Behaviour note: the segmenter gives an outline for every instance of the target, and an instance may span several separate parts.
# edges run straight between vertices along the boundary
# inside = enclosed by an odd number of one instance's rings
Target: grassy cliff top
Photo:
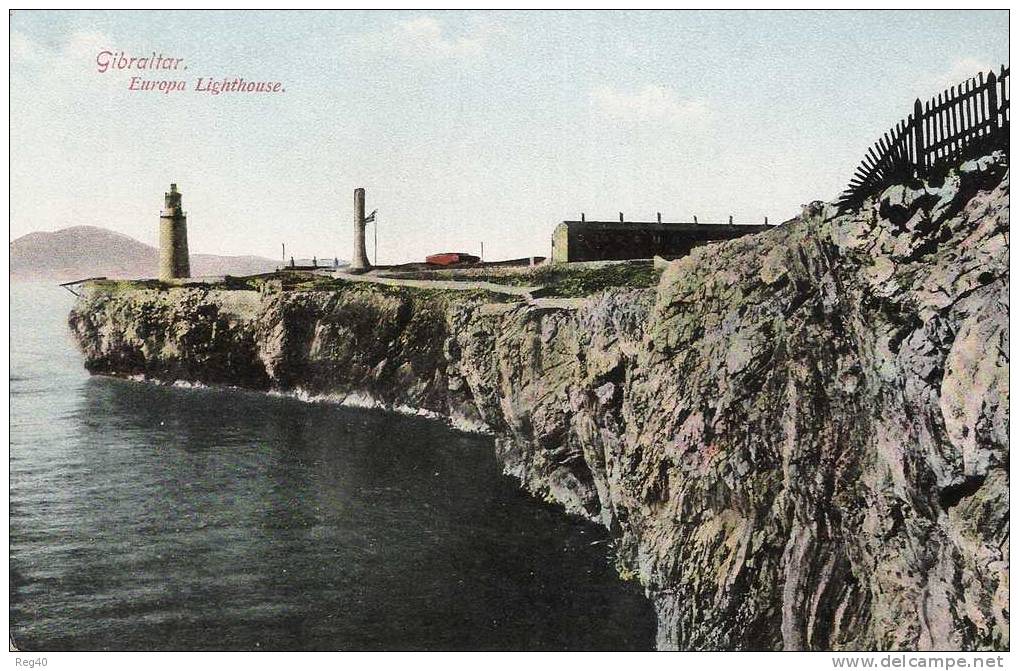
[[[454,286],[459,281],[483,282],[516,287],[539,287],[541,296],[571,298],[585,297],[606,289],[615,287],[646,288],[657,285],[661,273],[648,261],[589,264],[559,264],[522,268],[490,268],[456,269],[397,274],[398,279],[436,281],[436,291],[462,293]],[[297,271],[284,271],[275,273],[241,277],[196,278],[175,282],[166,282],[152,279],[136,280],[94,280],[87,283],[90,287],[111,292],[139,290],[167,290],[175,288],[198,287],[213,290],[261,291],[269,285],[283,291],[320,291],[341,290],[351,287],[352,282],[326,275]],[[373,284],[378,289],[418,291],[428,291],[432,289],[420,287],[389,287],[379,284]]]
[[[406,279],[430,279],[448,281],[466,280],[473,281],[484,281],[502,285],[544,287],[544,295],[562,297],[583,297],[607,288],[618,287],[643,288],[656,286],[661,274],[649,260],[559,264],[548,264],[530,267],[490,267],[464,268],[395,274],[391,276]]]

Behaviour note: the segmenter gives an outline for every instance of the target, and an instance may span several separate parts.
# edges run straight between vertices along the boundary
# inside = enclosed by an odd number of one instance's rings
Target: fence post
[[[1002,89],[1002,96],[998,101],[1002,107],[1002,127],[1005,128],[1005,137],[1009,138],[1009,92],[1006,86],[1008,79],[1008,74],[1005,70],[1005,63],[1002,63],[1002,73],[998,75],[998,84]]]
[[[994,71],[991,70],[987,79],[988,103],[988,113],[990,117],[992,132],[998,129],[998,114],[997,77]]]

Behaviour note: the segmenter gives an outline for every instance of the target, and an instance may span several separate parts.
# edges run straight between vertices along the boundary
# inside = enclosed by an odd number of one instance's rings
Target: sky
[[[368,210],[378,209],[378,262],[410,262],[440,250],[478,253],[483,242],[486,260],[548,254],[553,227],[566,218],[652,220],[659,211],[665,221],[784,221],[811,200],[832,200],[844,188],[868,146],[912,110],[912,104],[976,73],[1008,63],[1008,11],[864,11],[850,12],[765,11],[519,12],[404,11],[376,12],[146,12],[18,11],[10,18],[11,239],[38,230],[96,224],[155,245],[163,194],[174,181],[184,196],[191,252],[279,257],[284,243],[289,256],[349,259],[353,245],[353,189],[366,187]],[[103,51],[181,58],[180,70],[109,70],[100,73],[96,60]],[[198,78],[280,82],[279,93],[209,93],[195,90]],[[183,81],[187,90],[170,92],[128,90],[132,79]],[[369,228],[368,258],[375,256]]]

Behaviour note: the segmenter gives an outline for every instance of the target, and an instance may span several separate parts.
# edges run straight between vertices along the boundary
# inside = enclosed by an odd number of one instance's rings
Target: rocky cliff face
[[[842,214],[816,203],[802,217],[763,234],[703,248],[667,266],[657,290],[610,290],[592,297],[576,310],[486,304],[483,297],[353,286],[337,291],[92,291],[83,297],[69,319],[92,372],[274,389],[425,410],[493,432],[499,459],[528,491],[605,525],[614,533],[621,573],[640,580],[659,613],[658,647],[669,649],[1001,649],[1008,646],[1008,174],[1002,156],[966,163],[941,183],[893,187],[858,212]]]

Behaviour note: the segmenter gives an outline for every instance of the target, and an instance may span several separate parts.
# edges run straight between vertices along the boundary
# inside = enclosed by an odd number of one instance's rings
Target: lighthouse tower
[[[365,218],[365,188],[356,188],[354,192],[355,213],[354,226],[354,244],[353,257],[350,264],[351,270],[366,270],[370,268],[366,253],[365,242],[366,216]]]
[[[165,206],[160,216],[159,241],[159,280],[170,280],[180,278],[188,278],[190,275],[186,220],[186,216],[181,207],[181,193],[177,191],[177,184],[171,184],[169,192],[165,193]]]

